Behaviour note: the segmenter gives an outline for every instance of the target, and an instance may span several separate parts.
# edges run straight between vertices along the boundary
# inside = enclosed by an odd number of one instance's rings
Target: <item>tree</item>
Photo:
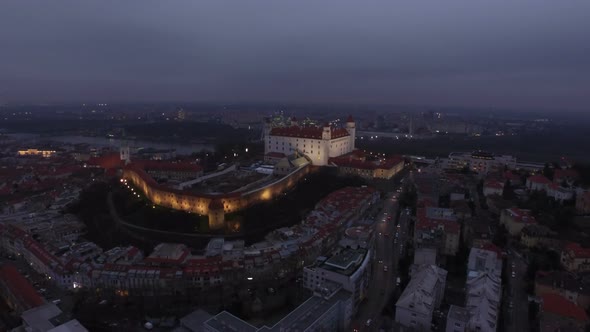
[[[553,167],[548,163],[546,163],[543,169],[542,174],[546,177],[551,180],[553,179],[554,171]]]
[[[517,197],[512,186],[509,180],[506,180],[503,190],[502,195],[503,198],[507,200],[512,200]]]

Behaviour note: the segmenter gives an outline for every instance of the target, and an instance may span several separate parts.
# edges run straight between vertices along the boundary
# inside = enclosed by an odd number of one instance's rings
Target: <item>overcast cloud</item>
[[[290,1],[221,0],[153,1],[140,0],[112,1],[39,1],[1,0],[0,8],[0,102],[114,101],[232,101],[345,102],[558,109],[590,110],[590,0],[537,0],[357,1],[342,0]]]

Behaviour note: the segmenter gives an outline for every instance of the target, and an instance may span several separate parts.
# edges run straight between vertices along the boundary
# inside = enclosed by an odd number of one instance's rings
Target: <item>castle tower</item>
[[[325,123],[323,127],[322,138],[322,140],[331,140],[331,128],[329,123]]]
[[[262,139],[266,139],[269,137],[272,126],[270,118],[266,118],[264,119]]]
[[[120,149],[120,159],[126,164],[127,164],[131,161],[130,158],[130,150],[129,146],[122,146]]]
[[[224,207],[223,202],[219,199],[214,199],[209,203],[208,210],[208,224],[210,230],[216,230],[224,228],[225,224],[224,215]]]
[[[346,129],[348,132],[350,136],[351,141],[350,142],[351,150],[352,152],[355,148],[356,129],[355,122],[352,116],[350,115],[349,115],[346,122]]]

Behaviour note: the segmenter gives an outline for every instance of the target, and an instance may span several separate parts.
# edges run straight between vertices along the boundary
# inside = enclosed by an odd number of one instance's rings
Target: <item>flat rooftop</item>
[[[258,330],[257,328],[251,325],[237,317],[226,311],[220,313],[205,321],[205,325],[211,327],[217,331],[226,332],[254,332]]]
[[[184,259],[188,253],[188,249],[184,244],[174,243],[161,243],[155,247],[154,251],[146,258],[149,260],[170,260],[175,261]]]
[[[319,264],[318,267],[345,275],[350,275],[354,273],[362,262],[365,257],[367,253],[366,249],[358,248],[360,249],[346,249],[338,254],[334,255],[322,263]]]
[[[345,301],[351,298],[351,294],[345,290],[341,290],[327,299],[319,296],[313,296],[291,312],[272,327],[264,327],[259,330],[261,331],[304,331],[321,318],[336,304],[340,301]]]

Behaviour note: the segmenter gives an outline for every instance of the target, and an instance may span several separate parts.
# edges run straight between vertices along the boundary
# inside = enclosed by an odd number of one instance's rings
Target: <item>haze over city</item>
[[[393,1],[225,1],[176,1],[172,4],[155,1],[108,1],[84,2],[63,0],[48,4],[38,1],[4,1],[0,6],[2,54],[0,58],[0,103],[80,102],[213,101],[353,103],[505,108],[527,110],[587,111],[590,100],[590,45],[588,41],[590,1],[547,1],[543,0],[474,2],[466,0],[405,2]]]
[[[0,331],[28,332],[204,332],[320,331],[325,332],[523,332],[590,331],[590,31],[590,1],[503,0],[387,1],[132,0],[122,1],[0,1]]]

